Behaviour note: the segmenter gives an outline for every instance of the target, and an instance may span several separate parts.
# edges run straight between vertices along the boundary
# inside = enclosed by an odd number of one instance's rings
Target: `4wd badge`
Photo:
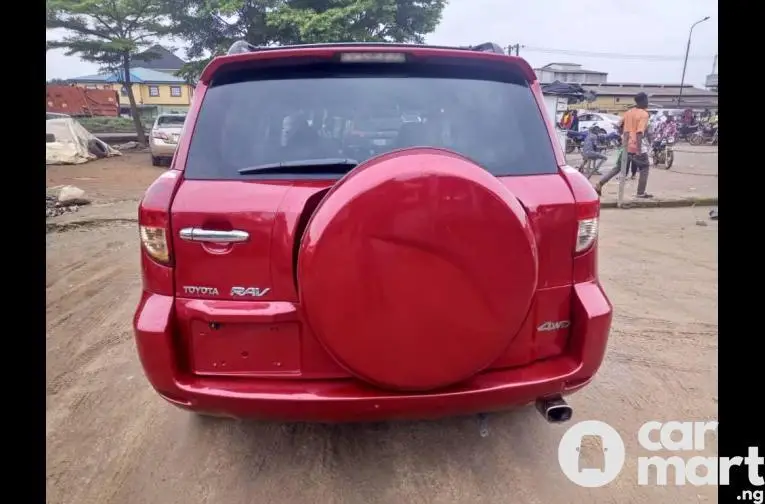
[[[570,321],[547,321],[538,326],[537,331],[540,332],[554,331],[568,328],[570,325]]]
[[[270,288],[246,287],[232,287],[231,292],[231,296],[237,296],[242,297],[246,296],[257,297],[262,297],[270,291]]]

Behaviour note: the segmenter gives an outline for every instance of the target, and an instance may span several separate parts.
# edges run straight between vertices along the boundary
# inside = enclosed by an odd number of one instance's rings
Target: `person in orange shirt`
[[[650,164],[649,160],[650,142],[648,138],[648,131],[649,115],[646,109],[648,108],[648,96],[641,92],[636,95],[634,99],[636,105],[625,113],[624,118],[624,127],[623,140],[627,143],[628,162],[634,167],[636,166],[639,172],[636,197],[641,198],[650,198],[653,196],[645,192],[647,183]]]
[[[648,179],[650,142],[648,131],[649,115],[647,111],[648,103],[648,98],[646,94],[641,92],[636,95],[634,99],[636,105],[624,114],[622,123],[623,127],[623,145],[626,144],[626,152],[628,156],[628,173],[631,168],[639,170],[639,174],[636,198],[652,198],[653,196],[645,191]],[[618,163],[613,169],[594,185],[599,195],[603,185],[620,172],[622,163]]]

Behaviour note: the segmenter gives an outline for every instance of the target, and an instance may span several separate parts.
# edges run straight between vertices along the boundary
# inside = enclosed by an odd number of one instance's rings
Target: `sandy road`
[[[615,483],[605,489],[585,490],[577,488],[562,476],[555,463],[557,443],[566,427],[546,425],[533,411],[517,411],[490,418],[491,437],[479,439],[474,418],[449,419],[439,422],[341,426],[295,425],[199,420],[162,402],[145,382],[133,348],[130,321],[140,284],[134,224],[112,224],[49,234],[47,274],[47,387],[48,499],[50,503],[105,503],[288,502],[356,503],[377,502],[599,502],[716,501],[715,492],[700,488],[664,489],[636,486],[634,456]],[[638,426],[648,419],[704,419],[716,417],[716,265],[717,225],[695,226],[696,219],[707,220],[704,209],[607,211],[603,215],[601,275],[617,311],[607,360],[595,384],[571,399],[577,419],[605,419],[625,435],[629,454],[641,455],[633,436]],[[149,166],[146,154],[132,154],[75,167],[48,167],[48,185],[74,184],[84,188],[97,204],[60,221],[73,219],[134,218],[135,200],[161,170]],[[708,455],[716,451],[712,438]]]
[[[706,209],[604,211],[602,228],[601,275],[617,311],[607,359],[595,383],[570,399],[576,418],[606,420],[623,434],[628,452],[626,465],[616,482],[602,489],[580,489],[564,477],[557,465],[557,444],[566,427],[547,425],[535,411],[521,410],[490,417],[490,437],[480,439],[475,418],[457,418],[444,421],[335,426],[202,420],[168,405],[155,394],[143,377],[132,342],[131,318],[140,285],[134,225],[119,224],[47,234],[47,491],[49,504],[338,503],[348,504],[387,503],[716,502],[716,489],[687,486],[670,488],[637,486],[635,456],[642,454],[635,438],[638,426],[648,420],[699,420],[716,418],[717,374],[717,223],[706,221]],[[710,438],[707,456],[716,454],[716,440]],[[697,217],[709,223],[704,227],[695,225]]]

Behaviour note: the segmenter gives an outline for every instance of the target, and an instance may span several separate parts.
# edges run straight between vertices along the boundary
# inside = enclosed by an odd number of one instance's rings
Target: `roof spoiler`
[[[452,47],[440,46],[428,46],[430,47],[448,49],[458,49],[481,52],[487,52],[504,55],[508,53],[498,44],[491,42],[487,42],[473,46]],[[261,51],[278,49],[281,47],[261,47],[255,46],[243,40],[240,40],[233,43],[227,52],[227,55],[231,55]],[[315,44],[310,46],[330,47],[334,46],[339,48],[346,47],[400,47],[404,48],[412,46],[409,44],[382,43],[337,43],[333,44]]]

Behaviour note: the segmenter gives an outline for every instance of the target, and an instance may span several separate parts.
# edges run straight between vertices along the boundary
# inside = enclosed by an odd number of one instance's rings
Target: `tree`
[[[131,73],[131,64],[133,56],[155,43],[158,37],[169,33],[169,24],[163,14],[164,5],[158,0],[47,0],[47,29],[62,28],[68,32],[61,40],[47,42],[47,48],[64,48],[67,55],[77,55],[83,60],[100,64],[103,71],[114,73],[118,82],[124,87],[129,101],[131,112],[139,143],[144,145],[146,140],[145,133],[132,88]],[[150,59],[153,54],[146,54]]]
[[[187,55],[191,60],[181,73],[185,78],[193,80],[212,56],[224,53],[235,40],[244,40],[257,46],[328,42],[423,42],[425,34],[432,32],[439,22],[446,0],[163,0],[173,27],[173,33],[188,42]]]

